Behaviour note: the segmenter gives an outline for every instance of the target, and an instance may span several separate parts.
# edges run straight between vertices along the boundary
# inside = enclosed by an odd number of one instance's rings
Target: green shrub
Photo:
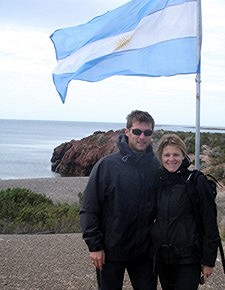
[[[222,240],[225,241],[225,229],[222,229],[220,235]]]
[[[52,205],[52,201],[48,198],[41,194],[34,193],[31,191],[26,189],[20,188],[15,188],[13,189],[9,189],[2,191],[0,191],[0,219],[5,218],[10,220],[11,219],[15,219],[15,218],[20,210],[25,207],[30,207],[45,203],[45,204]]]
[[[45,232],[52,233],[63,233],[80,232],[79,213],[79,206],[76,204],[72,205],[64,204],[59,204],[55,205],[51,200],[42,194],[38,194],[26,189],[17,188],[13,189],[8,189],[0,192],[0,233],[4,234],[19,233],[41,233]]]
[[[214,166],[209,169],[211,170],[206,170],[206,173],[213,175],[216,179],[221,180],[223,179],[225,175],[224,168],[222,165],[216,165],[218,166]]]

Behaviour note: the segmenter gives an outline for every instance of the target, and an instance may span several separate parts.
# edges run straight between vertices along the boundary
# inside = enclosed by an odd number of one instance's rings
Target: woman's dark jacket
[[[200,213],[201,223],[201,228],[196,216],[195,210],[191,199],[187,192],[187,186],[186,181],[191,172],[187,168],[187,163],[186,161],[176,173],[170,173],[162,168],[159,180],[157,194],[157,217],[152,229],[153,255],[160,261],[167,264],[182,264],[199,263],[213,267],[217,256],[218,240],[219,236],[217,224],[217,214],[215,201],[210,191],[210,188],[204,176],[200,174],[197,179],[196,189],[193,194],[198,195],[198,209]]]
[[[127,137],[121,134],[117,144],[120,151],[104,157],[96,163],[91,172],[87,186],[84,193],[83,200],[80,212],[80,218],[83,237],[90,251],[95,251],[104,250],[106,254],[106,259],[112,261],[127,261],[147,254],[150,241],[150,231],[153,220],[153,206],[152,202],[153,196],[153,186],[156,174],[160,164],[154,154],[150,145],[145,153],[135,153],[131,151],[127,143]]]

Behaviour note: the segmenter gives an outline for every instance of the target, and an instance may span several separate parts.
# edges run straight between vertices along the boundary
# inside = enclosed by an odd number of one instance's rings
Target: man
[[[149,257],[150,235],[150,231],[153,221],[153,185],[159,165],[158,161],[153,152],[151,144],[151,138],[154,127],[154,120],[151,115],[147,112],[136,110],[130,113],[127,117],[127,123],[124,135],[119,136],[118,143],[119,152],[113,153],[104,157],[96,163],[91,172],[87,186],[85,190],[80,213],[81,226],[84,239],[89,249],[91,262],[98,270],[99,290],[118,290],[122,289],[125,270],[127,270],[133,288],[137,290],[151,290],[156,289],[155,277],[152,268],[152,261]]]

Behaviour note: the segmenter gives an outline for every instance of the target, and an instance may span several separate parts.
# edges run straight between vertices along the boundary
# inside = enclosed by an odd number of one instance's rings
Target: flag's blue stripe
[[[53,79],[57,90],[63,102],[65,101],[68,85],[71,80],[75,79],[93,82],[101,80],[114,75],[118,75],[147,76],[151,77],[164,76],[170,76],[178,74],[188,74],[197,72],[196,55],[196,37],[190,38],[172,40],[161,43],[140,49],[120,52],[117,52],[91,61],[86,63],[76,72],[69,74],[61,74],[59,75],[53,74]]]
[[[87,44],[98,40],[104,38],[117,35],[134,29],[138,24],[145,16],[170,6],[182,4],[188,2],[196,2],[196,0],[159,0],[155,1],[151,0],[133,0],[111,11],[104,14],[93,19],[89,22],[85,24],[74,27],[67,28],[56,30],[50,37],[55,47],[56,53],[56,57],[58,60],[64,58],[68,56],[82,47]]]

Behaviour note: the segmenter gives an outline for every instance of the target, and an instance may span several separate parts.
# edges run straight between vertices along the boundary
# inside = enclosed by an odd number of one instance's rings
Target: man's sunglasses
[[[139,129],[131,129],[132,133],[137,136],[140,136],[143,132],[144,136],[151,136],[153,132],[152,130],[148,129],[143,131]]]

